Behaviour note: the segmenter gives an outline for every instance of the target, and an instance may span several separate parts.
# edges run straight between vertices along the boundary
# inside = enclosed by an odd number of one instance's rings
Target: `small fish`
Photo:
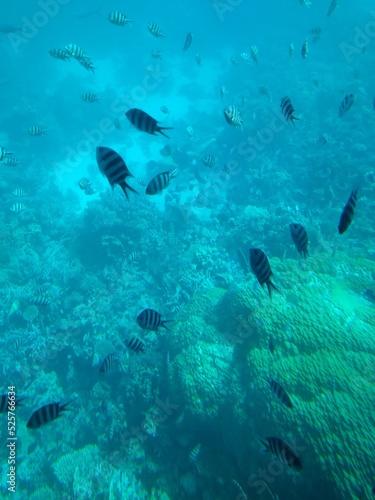
[[[200,54],[198,53],[196,53],[195,56],[195,60],[199,67],[200,66],[202,65],[202,59]]]
[[[284,116],[287,121],[291,120],[294,126],[295,126],[294,120],[299,120],[299,118],[295,117],[294,114],[293,114],[295,110],[293,107],[290,99],[287,96],[282,99],[280,106],[282,110]]]
[[[151,55],[154,59],[162,60],[164,54],[158,50],[157,49],[153,49],[155,50],[152,50]]]
[[[258,63],[258,47],[254,45],[251,48],[251,56],[254,62],[257,63]]]
[[[22,28],[17,27],[12,25],[5,24],[1,24],[0,27],[0,33],[4,34],[8,34],[15,33],[19,31],[23,32],[22,31]]]
[[[129,199],[127,189],[137,194],[138,194],[126,181],[126,177],[134,177],[128,169],[125,162],[117,152],[107,147],[97,147],[96,152],[96,158],[98,166],[101,172],[107,179],[113,189],[116,183],[119,185],[128,199]]]
[[[77,17],[82,18],[87,18],[92,16],[96,14],[100,16],[102,16],[103,15],[99,12],[102,7],[101,6],[94,10],[84,9],[82,9],[77,15]]]
[[[149,115],[145,112],[137,108],[133,108],[124,113],[130,122],[136,129],[147,133],[155,136],[157,132],[163,135],[167,138],[170,138],[162,130],[170,130],[174,128],[170,127],[160,127],[155,119]]]
[[[189,125],[186,129],[186,131],[190,139],[192,139],[194,135],[194,132],[192,127],[190,126]]]
[[[167,157],[172,155],[172,148],[168,145],[164,146],[160,151],[160,154],[163,156]]]
[[[145,68],[146,71],[151,74],[156,73],[158,71],[158,67],[153,65],[147,65]]]
[[[310,7],[311,6],[311,2],[308,0],[299,0],[300,5],[302,5],[306,7]]]
[[[115,11],[110,13],[107,17],[109,21],[110,22],[115,25],[120,26],[124,26],[128,24],[131,24],[133,21],[129,19],[122,13],[118,11]]]
[[[113,123],[115,127],[117,130],[121,130],[122,127],[120,122],[119,118],[116,117],[113,121]]]
[[[249,54],[245,52],[244,52],[240,54],[241,58],[248,64],[250,64],[252,61],[252,56]]]
[[[81,96],[82,100],[86,102],[92,103],[99,102],[100,100],[98,97],[98,96],[91,92],[87,92]]]
[[[310,29],[309,33],[311,34],[313,38],[312,39],[313,43],[315,43],[320,40],[322,29],[319,27],[315,27],[311,29]]]
[[[303,44],[301,50],[301,54],[304,59],[306,59],[308,55],[309,49],[308,39],[306,39]]]
[[[354,102],[354,96],[353,94],[349,94],[345,96],[340,105],[338,115],[340,119],[349,109],[350,109]]]
[[[129,340],[125,340],[125,343],[126,347],[135,352],[140,353],[146,354],[145,349],[144,351],[145,345],[139,338],[133,337]]]
[[[157,38],[165,38],[164,34],[162,33],[160,28],[156,23],[152,22],[148,24],[147,27],[150,33]]]
[[[235,127],[235,128],[242,127],[243,123],[239,109],[234,105],[229,105],[224,111],[224,115],[227,122],[229,124]]]
[[[47,135],[47,133],[43,127],[37,125],[33,125],[28,128],[27,133],[32,136],[36,136]]]
[[[103,361],[99,369],[99,375],[103,375],[109,372],[110,371],[115,360],[118,359],[118,353],[114,352],[107,355]]]
[[[14,349],[17,353],[26,343],[26,339],[22,338],[17,338],[15,342],[13,348],[14,346]]]
[[[211,154],[205,155],[202,159],[203,164],[207,167],[211,168],[215,167],[216,163],[216,157]]]
[[[137,251],[132,251],[129,256],[128,261],[130,264],[135,263],[139,261],[139,255]]]
[[[69,61],[71,56],[67,52],[65,49],[57,48],[49,50],[49,54],[53,57],[64,61]]]
[[[192,33],[189,32],[186,37],[183,49],[183,51],[187,51],[191,45],[193,38],[193,37]]]
[[[275,437],[267,437],[264,439],[258,437],[257,439],[265,446],[265,451],[271,452],[282,464],[292,468],[299,472],[302,468],[302,462],[298,454],[290,445],[279,438]]]
[[[270,350],[271,354],[275,354],[274,353],[276,349],[276,343],[275,339],[273,335],[270,335],[269,337],[268,344],[269,352]]]
[[[157,331],[159,327],[164,327],[167,331],[169,328],[165,324],[174,320],[162,320],[161,314],[156,311],[152,309],[145,309],[138,315],[137,320],[138,325],[144,330]]]
[[[164,105],[160,107],[160,110],[165,114],[169,114],[169,109]]]
[[[275,395],[279,401],[292,410],[293,406],[291,399],[283,387],[277,382],[273,379],[264,378],[264,379],[269,385],[271,390]]]
[[[289,54],[290,58],[292,58],[294,54],[294,45],[292,42],[289,46]]]
[[[160,173],[151,180],[147,186],[145,191],[147,195],[155,195],[161,193],[169,184],[172,179],[177,175],[178,169],[173,170]]]
[[[3,147],[0,147],[0,161],[2,161],[10,157],[13,153],[8,152],[7,153]]]
[[[91,183],[88,178],[83,177],[79,180],[78,184],[80,188],[80,189],[85,190]]]
[[[196,460],[197,460],[201,450],[201,445],[199,442],[191,451],[189,454],[189,461],[192,463],[196,462]]]
[[[225,87],[226,86],[222,86],[220,89],[220,94],[223,99],[227,93],[227,91]]]
[[[327,13],[327,17],[329,17],[334,11],[337,7],[339,3],[339,0],[332,0],[332,1],[330,5],[329,9]]]
[[[18,188],[13,191],[13,194],[18,197],[25,197],[26,195],[26,193],[22,188]]]
[[[32,300],[32,304],[39,306],[46,307],[50,305],[50,302],[48,298],[43,296],[39,295]]]
[[[319,138],[317,139],[316,144],[319,146],[323,146],[328,143],[328,138],[326,134],[321,134]]]
[[[235,56],[231,56],[230,61],[234,66],[238,66],[239,63],[236,57]]]
[[[10,208],[11,211],[16,213],[20,213],[24,211],[26,207],[25,206],[24,204],[20,203],[14,203]]]
[[[12,304],[8,313],[8,318],[9,318],[18,311],[19,311],[20,303],[18,299],[16,299]]]
[[[91,184],[84,190],[84,193],[87,195],[92,195],[96,193],[96,192],[93,188]]]
[[[270,92],[268,88],[264,86],[260,86],[258,89],[259,93],[264,96],[267,97],[271,102],[271,96]]]
[[[75,44],[70,44],[66,46],[65,47],[65,51],[72,57],[73,57],[78,60],[86,59],[87,57],[84,52],[82,48]]]
[[[44,284],[39,286],[36,290],[36,293],[37,295],[41,295],[45,294],[48,289],[51,285],[50,283],[44,283]]]
[[[95,73],[96,67],[95,69],[94,64],[91,59],[87,58],[81,59],[79,59],[78,62],[87,70],[93,72],[91,73]]]
[[[42,271],[41,276],[44,281],[48,281],[50,279],[52,270],[50,267],[45,267]]]
[[[370,289],[365,289],[362,295],[366,298],[365,299],[369,301],[370,302],[375,303],[375,291]]]
[[[72,402],[70,401],[60,406],[60,402],[51,403],[43,406],[34,412],[29,419],[26,425],[27,428],[32,429],[36,429],[56,419],[61,416],[62,411],[72,411],[65,407]]]
[[[252,248],[250,251],[250,266],[252,270],[258,281],[263,288],[266,283],[270,298],[272,298],[272,291],[274,290],[280,293],[280,292],[271,281],[271,277],[273,274],[268,260],[264,252],[260,249],[256,248]]]
[[[350,196],[340,216],[339,224],[338,229],[339,234],[344,234],[347,230],[352,222],[354,215],[354,211],[356,206],[357,198],[359,188],[358,184],[352,191]]]
[[[17,159],[13,157],[7,157],[4,159],[4,163],[5,165],[14,167],[19,165],[20,163],[21,162]]]
[[[302,225],[296,223],[292,223],[289,227],[291,236],[296,247],[299,253],[305,258],[308,256],[308,236],[306,231]]]
[[[8,405],[9,407],[8,400],[8,394],[4,394],[0,396],[0,413],[4,413],[8,412]],[[16,406],[24,406],[20,404],[26,397],[27,396],[20,397],[16,396],[15,405]],[[13,405],[11,402],[11,406]]]

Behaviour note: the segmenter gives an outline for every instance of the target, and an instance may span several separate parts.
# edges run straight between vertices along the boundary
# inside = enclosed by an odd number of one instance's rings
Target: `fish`
[[[104,359],[99,369],[99,375],[103,375],[109,372],[110,371],[115,360],[118,359],[118,354],[119,353],[115,352],[107,355]]]
[[[294,45],[292,42],[289,46],[289,54],[290,58],[292,58],[294,54]]]
[[[26,193],[22,188],[18,188],[13,191],[13,194],[18,197],[25,197],[26,195]]]
[[[160,107],[160,110],[165,114],[169,114],[169,108],[168,110],[167,106],[164,105]]]
[[[209,155],[205,155],[202,159],[203,164],[207,167],[212,168],[216,165],[216,157],[211,154],[207,154]]]
[[[26,425],[27,429],[36,429],[60,417],[63,411],[72,411],[66,408],[67,405],[71,403],[71,401],[69,401],[63,405],[59,402],[51,403],[43,406],[34,412],[29,419]]]
[[[126,347],[135,352],[140,353],[146,354],[145,349],[144,351],[145,345],[139,338],[133,337],[129,340],[125,340],[125,343]]]
[[[297,471],[302,470],[302,462],[300,457],[298,454],[289,444],[277,437],[267,437],[264,439],[257,437],[261,444],[265,446],[265,451],[271,452],[282,464],[292,468]]]
[[[201,66],[202,61],[201,57],[199,53],[196,53],[195,56],[195,60],[199,67],[200,66]]]
[[[362,294],[366,300],[367,300],[370,302],[375,303],[375,291],[370,289],[365,289]]]
[[[39,306],[46,307],[50,305],[50,302],[48,298],[43,296],[39,295],[32,300],[32,304]]]
[[[249,272],[249,268],[248,263],[243,252],[239,247],[237,250],[238,263],[239,261],[240,266],[246,275]]]
[[[133,21],[129,19],[122,13],[118,11],[112,11],[107,17],[109,21],[110,22],[115,25],[120,26],[124,26],[128,24],[131,24]]]
[[[309,32],[312,36],[313,37],[312,39],[313,43],[315,43],[320,40],[322,29],[319,27],[314,27],[309,30]]]
[[[46,267],[42,270],[41,277],[44,281],[48,281],[50,279],[52,270],[50,267]]]
[[[300,5],[307,6],[305,7],[309,7],[311,6],[311,2],[308,0],[299,0]]]
[[[87,57],[85,53],[81,47],[76,44],[67,44],[69,45],[65,46],[65,51],[72,57],[80,61],[81,60],[86,59]]]
[[[271,96],[270,92],[268,88],[264,86],[260,86],[258,89],[259,93],[260,94],[266,97],[271,101]]]
[[[189,125],[186,129],[186,131],[190,139],[192,139],[194,135],[194,131],[192,127],[190,126]]]
[[[85,190],[91,183],[88,178],[83,177],[79,180],[78,184],[80,188],[80,189]]]
[[[172,155],[172,148],[168,145],[164,146],[160,151],[160,154],[163,156],[167,157]]]
[[[270,335],[269,339],[268,340],[268,347],[271,354],[275,354],[274,353],[276,349],[276,343],[275,339],[273,335]]]
[[[224,111],[224,116],[228,124],[232,125],[236,128],[241,127],[242,129],[243,122],[239,109],[234,105],[229,105]]]
[[[122,127],[120,122],[119,118],[116,117],[113,121],[113,123],[115,127],[117,130],[121,130]]]
[[[4,413],[8,412],[8,405],[9,407],[8,398],[8,394],[2,394],[0,398],[0,413]],[[15,401],[15,406],[24,406],[20,404],[26,397],[27,396],[18,397],[17,395]],[[13,406],[13,403],[10,403],[10,406]]]
[[[327,17],[328,17],[332,14],[339,4],[339,0],[332,0],[331,4],[330,5],[329,9],[327,13]]]
[[[356,205],[359,187],[358,184],[352,191],[350,196],[340,216],[339,224],[338,229],[339,234],[344,234],[347,230],[352,222]]]
[[[281,293],[270,280],[273,275],[268,259],[265,254],[261,249],[255,248],[250,248],[250,266],[252,271],[256,277],[262,288],[266,283],[270,298],[272,298],[272,294],[273,290],[278,291],[276,292]]]
[[[318,146],[323,146],[328,142],[328,138],[326,134],[321,134],[317,140],[316,143]]]
[[[96,193],[96,192],[93,188],[91,184],[84,190],[84,193],[87,195],[92,195]]]
[[[155,50],[152,50],[151,55],[154,59],[162,60],[164,54],[158,50],[157,49],[153,49]]]
[[[349,94],[345,96],[340,105],[338,115],[340,119],[349,109],[350,109],[354,102],[354,96],[353,94]]]
[[[151,65],[147,65],[145,68],[146,71],[151,74],[156,73],[158,70],[158,66]]]
[[[306,59],[308,55],[309,49],[308,39],[306,37],[306,39],[303,44],[301,50],[301,54],[304,59]]]
[[[3,34],[8,34],[15,33],[19,31],[23,32],[22,28],[17,27],[12,25],[5,24],[1,24],[0,27],[0,33]]]
[[[50,283],[44,283],[44,284],[39,286],[36,290],[36,293],[37,295],[41,295],[45,294],[48,289],[51,285]]]
[[[157,120],[156,120],[145,112],[137,108],[132,108],[125,113],[125,115],[133,126],[138,130],[145,132],[152,135],[156,135],[156,133],[160,133],[167,138],[170,138],[162,130],[170,130],[174,127],[160,127],[158,124]]]
[[[294,121],[300,119],[296,117],[293,114],[295,110],[292,104],[290,98],[286,96],[282,100],[280,106],[282,110],[282,112],[286,120],[289,121],[289,120],[293,123],[294,127],[295,125]]]
[[[0,147],[0,161],[3,161],[11,156],[13,153],[8,152],[2,147]]]
[[[87,92],[81,96],[82,100],[86,102],[92,103],[99,102],[100,100],[98,97],[98,96],[91,92]]]
[[[19,165],[21,162],[17,159],[13,157],[7,157],[4,159],[4,163],[5,165],[14,167]]]
[[[183,47],[183,51],[187,51],[191,45],[193,38],[193,37],[192,33],[189,32],[186,37],[185,42]]]
[[[264,379],[269,385],[271,390],[275,395],[279,401],[292,410],[293,406],[291,399],[283,387],[277,382],[273,379],[265,378]]]
[[[220,89],[220,94],[223,99],[227,93],[227,91],[225,87],[226,86],[222,86]]]
[[[138,194],[136,190],[131,187],[126,181],[126,177],[134,177],[128,169],[125,162],[117,152],[107,147],[100,146],[96,148],[96,158],[99,169],[101,172],[107,179],[113,190],[116,183],[120,186],[129,201],[128,190]]]
[[[128,261],[130,264],[135,263],[139,261],[139,255],[137,251],[132,251],[129,256]]]
[[[47,135],[47,133],[44,128],[38,125],[33,125],[28,128],[27,133],[32,136],[36,136]]]
[[[257,63],[258,63],[258,47],[254,45],[251,48],[251,56],[254,62]]]
[[[25,206],[24,204],[20,203],[14,203],[10,208],[11,211],[16,213],[20,213],[24,211],[26,207]]]
[[[156,311],[152,309],[145,309],[138,315],[137,320],[138,325],[144,330],[157,331],[160,326],[168,330],[170,329],[165,324],[174,320],[162,320],[161,314]]]
[[[16,299],[12,304],[8,313],[8,319],[14,314],[19,311],[20,303],[18,299]]]
[[[156,175],[149,183],[146,188],[145,194],[149,195],[155,195],[161,193],[169,184],[172,179],[177,175],[178,169],[173,169],[175,170],[163,172]]]
[[[54,58],[59,59],[65,61],[69,61],[71,56],[69,54],[65,49],[58,48],[54,48],[54,49],[49,50],[49,54]]]
[[[102,8],[101,6],[94,10],[86,9],[82,9],[77,15],[77,17],[82,18],[87,18],[92,16],[96,14],[100,16],[102,16],[102,14],[98,11]]]
[[[78,59],[79,64],[85,68],[87,70],[93,72],[91,73],[95,73],[96,67],[95,69],[94,64],[90,58],[86,57],[82,59]]]
[[[252,56],[249,54],[245,52],[244,52],[240,54],[241,58],[247,63],[250,64],[252,61]]]
[[[236,57],[235,56],[231,56],[230,61],[234,66],[238,66],[239,63]]]
[[[150,33],[157,38],[165,38],[165,37],[160,28],[156,23],[152,22],[148,24],[147,27]]]
[[[308,256],[308,236],[306,230],[301,224],[293,223],[289,225],[290,231],[291,236],[296,247],[299,253],[305,258]]]
[[[191,451],[189,454],[189,461],[192,463],[196,462],[196,460],[197,460],[201,450],[201,445],[199,442]]]

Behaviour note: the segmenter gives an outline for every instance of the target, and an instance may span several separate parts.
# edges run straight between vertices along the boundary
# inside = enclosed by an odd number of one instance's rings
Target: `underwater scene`
[[[375,5],[368,0],[207,0],[173,1],[2,0],[0,7],[0,332],[1,391],[0,396],[0,497],[26,500],[189,500],[339,500],[375,498],[375,78]]]

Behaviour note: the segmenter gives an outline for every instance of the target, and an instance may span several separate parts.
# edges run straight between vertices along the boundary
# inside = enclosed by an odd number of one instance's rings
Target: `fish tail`
[[[262,451],[264,454],[265,452],[269,452],[269,443],[267,441],[255,434],[254,433],[255,438],[259,441],[262,446],[264,446],[264,450],[263,448]]]
[[[275,291],[279,293],[279,294],[283,294],[277,289],[277,287],[270,281],[266,283],[270,298],[271,299],[272,299],[272,295],[273,291]]]
[[[158,132],[164,136],[169,139],[170,137],[166,135],[163,131],[164,130],[170,130],[174,128],[172,127],[160,127],[158,126],[156,130],[156,132]]]
[[[173,322],[175,320],[162,320],[161,324],[160,326],[164,327],[166,330],[171,331],[170,328],[167,327],[165,323]]]
[[[28,396],[22,396],[17,399],[16,400],[16,405],[19,406],[24,406],[23,404],[19,404]]]
[[[139,194],[138,192],[127,183],[125,181],[121,183],[119,183],[120,186],[129,201],[129,195],[128,197],[127,189],[128,189],[133,192],[137,194]]]
[[[68,408],[65,407],[70,404],[73,400],[69,400],[69,401],[60,406],[59,407],[60,412],[65,411],[73,411],[72,409]]]
[[[294,116],[292,116],[291,119],[291,121],[294,127],[296,128],[295,120],[299,120],[298,121],[301,119]]]

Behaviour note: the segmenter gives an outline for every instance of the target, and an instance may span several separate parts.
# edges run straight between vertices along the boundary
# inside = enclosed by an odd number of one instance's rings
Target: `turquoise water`
[[[368,1],[340,2],[329,16],[330,0],[256,2],[249,0],[175,2],[87,2],[75,0],[2,2],[0,9],[0,200],[0,354],[4,394],[24,398],[17,407],[1,405],[0,496],[27,499],[313,499],[372,498],[374,445],[375,274],[373,217],[375,177],[373,164],[375,8]],[[131,175],[125,180],[137,193],[112,186],[98,168],[97,147],[111,148],[123,158]],[[260,248],[266,255],[277,291],[270,296],[250,267],[249,248]],[[131,108],[139,108],[156,120],[170,138],[136,129],[124,114]],[[280,453],[262,453],[259,438],[275,437],[287,443],[302,462],[301,471]],[[288,231],[291,223],[301,224],[309,234],[308,258],[300,256]],[[343,235],[338,234],[339,218],[354,188],[359,187],[353,220]],[[147,308],[158,312],[168,328],[142,328],[136,317]],[[161,194],[146,196],[147,183],[163,171],[171,174]],[[60,401],[58,414],[38,413],[42,425],[26,425],[35,411]],[[268,379],[276,379],[291,400],[271,392]],[[282,113],[280,102],[289,97],[294,119]],[[339,113],[341,103],[352,94],[355,102]],[[139,341],[144,344],[144,354],[131,348]],[[192,33],[192,45],[183,50],[188,33]]]

